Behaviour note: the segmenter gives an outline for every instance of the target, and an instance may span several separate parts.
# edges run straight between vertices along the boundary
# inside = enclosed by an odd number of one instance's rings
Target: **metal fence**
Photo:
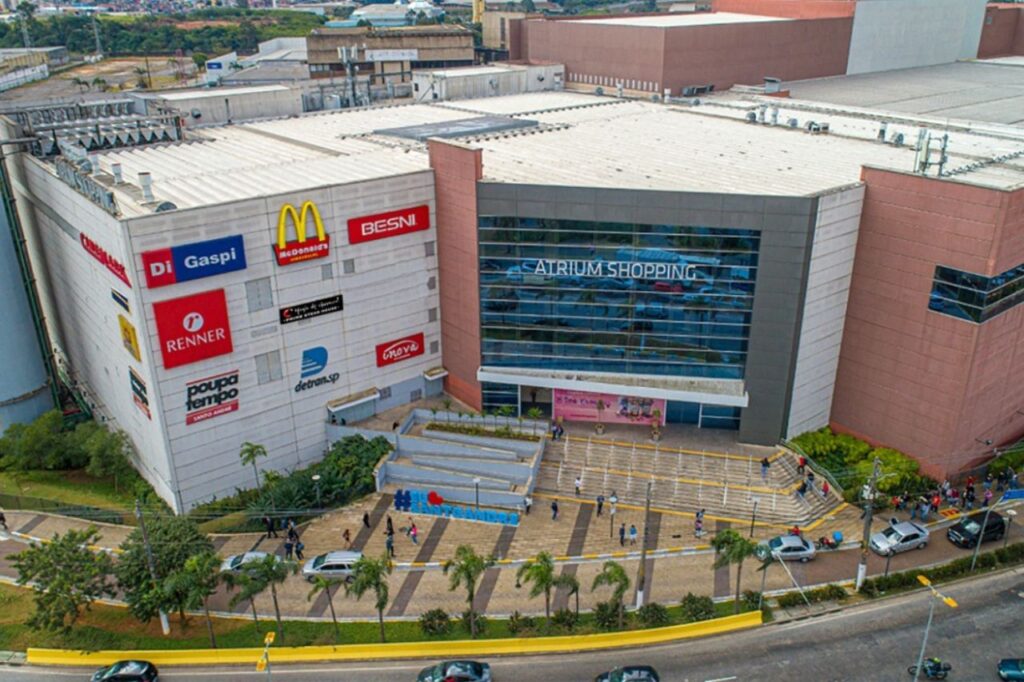
[[[98,522],[123,525],[127,524],[134,525],[134,517],[131,510],[116,510],[80,505],[68,504],[58,500],[0,493],[0,508],[5,510],[36,511],[62,515]]]

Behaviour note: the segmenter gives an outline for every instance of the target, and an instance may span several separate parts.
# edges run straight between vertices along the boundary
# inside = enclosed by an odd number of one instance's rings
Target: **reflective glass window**
[[[998,275],[990,277],[942,266],[936,267],[929,303],[930,310],[978,323],[983,322],[1002,313],[1024,301],[1024,263]]]

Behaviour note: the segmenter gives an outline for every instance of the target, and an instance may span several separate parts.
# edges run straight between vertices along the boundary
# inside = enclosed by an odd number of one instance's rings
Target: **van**
[[[363,556],[361,552],[351,551],[333,551],[316,556],[306,562],[302,570],[303,578],[312,583],[318,575],[326,579],[343,579],[347,582],[351,582],[354,578],[354,566]]]

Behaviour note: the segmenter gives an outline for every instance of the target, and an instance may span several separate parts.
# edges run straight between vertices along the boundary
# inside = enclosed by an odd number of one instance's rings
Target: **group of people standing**
[[[984,509],[990,505],[998,492],[1018,488],[1018,476],[1012,469],[1007,469],[994,476],[990,471],[981,482],[981,491],[977,487],[977,480],[973,475],[966,478],[963,488],[956,487],[947,479],[938,488],[916,496],[912,495],[907,491],[893,498],[892,503],[897,511],[910,511],[910,519],[920,518],[921,522],[927,522],[930,513],[937,513],[943,504],[966,511],[970,511],[976,508]]]
[[[285,541],[283,546],[286,560],[304,560],[304,545],[301,541],[295,521],[291,518],[286,518],[283,528],[285,532]],[[262,522],[266,530],[265,538],[278,538],[277,527],[275,520],[268,515],[264,515]]]

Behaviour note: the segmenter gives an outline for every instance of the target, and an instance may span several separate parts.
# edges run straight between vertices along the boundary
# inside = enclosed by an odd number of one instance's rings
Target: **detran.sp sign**
[[[240,235],[232,236],[144,252],[141,255],[143,263],[147,286],[153,288],[194,280],[247,268],[244,245],[244,238]]]
[[[291,204],[284,204],[279,213],[277,228],[277,242],[272,246],[278,265],[282,266],[299,262],[327,257],[329,253],[329,236],[326,234],[318,207],[311,201],[305,201],[298,210]],[[311,239],[307,238],[307,221],[312,216],[315,229],[315,238]],[[295,226],[296,239],[292,241],[287,240],[288,225],[289,221]]]
[[[168,369],[233,352],[233,347],[225,294],[223,288],[155,303],[153,307],[164,367]]]
[[[348,224],[349,243],[354,244],[376,240],[429,229],[430,223],[429,206],[423,205],[414,207],[350,219]]]
[[[189,425],[238,410],[239,406],[238,395],[239,370],[232,371],[186,383],[186,424]]]
[[[377,367],[382,367],[424,354],[424,333],[418,333],[403,338],[376,345],[376,360]]]

